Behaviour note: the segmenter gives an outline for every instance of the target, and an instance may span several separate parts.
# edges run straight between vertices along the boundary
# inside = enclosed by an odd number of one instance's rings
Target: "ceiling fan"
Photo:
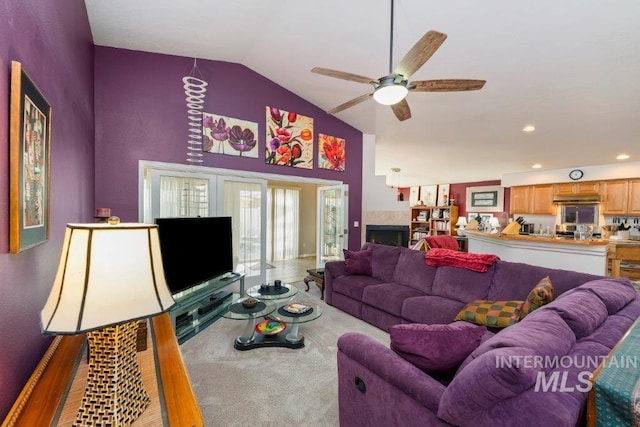
[[[391,0],[391,21],[389,67],[389,74],[377,79],[351,73],[318,67],[314,67],[311,71],[314,73],[350,81],[371,84],[374,88],[374,92],[364,94],[327,111],[331,115],[363,102],[372,97],[378,102],[385,105],[390,105],[397,118],[401,121],[411,118],[411,111],[405,98],[408,92],[441,92],[478,90],[482,88],[486,82],[485,80],[453,79],[426,80],[409,82],[408,78],[412,75],[432,56],[445,40],[448,35],[435,31],[428,31],[407,53],[394,69],[392,68],[393,56],[393,30],[394,0]]]

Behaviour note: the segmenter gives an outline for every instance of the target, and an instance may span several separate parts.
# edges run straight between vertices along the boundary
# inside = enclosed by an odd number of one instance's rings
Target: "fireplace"
[[[408,247],[409,243],[409,226],[391,225],[366,225],[366,241],[372,243],[394,246],[399,246]]]

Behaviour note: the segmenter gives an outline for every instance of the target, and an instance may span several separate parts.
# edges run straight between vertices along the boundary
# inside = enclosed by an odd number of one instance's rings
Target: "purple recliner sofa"
[[[477,299],[496,300],[524,300],[533,287],[547,275],[554,286],[555,300],[534,311],[512,326],[485,333],[479,346],[446,378],[426,372],[376,340],[360,333],[347,333],[338,340],[339,414],[341,426],[439,426],[443,425],[504,426],[522,425],[541,426],[574,426],[584,424],[589,375],[622,337],[640,314],[640,295],[628,279],[616,279],[499,260],[482,273],[461,268],[426,266],[425,253],[406,248],[364,244],[363,249],[372,250],[372,275],[345,274],[345,261],[328,262],[325,266],[325,296],[327,303],[385,330],[396,324],[462,324],[454,321],[455,316],[467,303]]]

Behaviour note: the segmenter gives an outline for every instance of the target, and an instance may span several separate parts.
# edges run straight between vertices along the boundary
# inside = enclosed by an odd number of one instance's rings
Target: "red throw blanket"
[[[434,248],[425,253],[426,265],[435,266],[451,266],[463,268],[478,272],[486,272],[489,266],[499,259],[497,255],[462,252],[455,250],[440,248]]]
[[[447,235],[442,235],[438,236],[426,236],[425,239],[430,249],[437,248],[443,248],[447,249],[458,250],[459,246],[457,241],[454,237]]]

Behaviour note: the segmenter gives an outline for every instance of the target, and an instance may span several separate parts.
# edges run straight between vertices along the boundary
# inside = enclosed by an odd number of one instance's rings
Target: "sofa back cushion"
[[[424,259],[424,252],[406,248],[402,248],[398,260],[393,276],[392,281],[398,283],[412,287],[427,294],[431,293],[433,281],[436,273],[436,268],[425,264]]]
[[[547,268],[521,263],[502,261],[500,260],[495,263],[495,272],[489,293],[486,299],[495,300],[524,300],[533,287],[537,285],[540,280],[548,275],[554,287],[554,294],[556,298],[563,293],[570,289],[574,288],[592,280],[603,278],[599,276],[571,271]]]
[[[638,292],[630,281],[625,278],[619,279],[605,278],[589,282],[580,287],[581,289],[588,290],[598,296],[607,308],[609,315],[617,313],[630,302],[635,299]]]
[[[550,304],[546,306],[547,309],[556,312],[568,325],[578,339],[591,335],[608,317],[607,307],[597,295],[586,289],[579,288],[558,298],[557,304]]]
[[[538,369],[524,364],[506,364],[497,369],[495,357],[488,355],[475,360],[468,365],[467,369],[458,372],[443,394],[441,398],[437,413],[438,417],[454,425],[474,425],[474,418],[481,414],[502,401],[513,398],[534,385],[536,381]],[[528,348],[518,347],[511,347],[492,351],[497,358],[498,354],[508,360],[523,360],[535,357],[536,351]],[[497,423],[493,425],[501,425]]]
[[[400,247],[377,244],[370,244],[365,247],[372,251],[372,276],[386,282],[391,282],[400,255],[401,249],[406,249]],[[407,247],[406,250],[410,250]]]
[[[486,272],[477,272],[463,268],[447,266],[441,266],[437,267],[435,277],[433,283],[431,294],[459,301],[466,304],[474,300],[486,299],[491,284],[495,269],[495,264],[489,266]],[[454,321],[453,317],[450,321]],[[524,299],[525,294],[521,299]],[[529,290],[534,286],[532,285]]]

